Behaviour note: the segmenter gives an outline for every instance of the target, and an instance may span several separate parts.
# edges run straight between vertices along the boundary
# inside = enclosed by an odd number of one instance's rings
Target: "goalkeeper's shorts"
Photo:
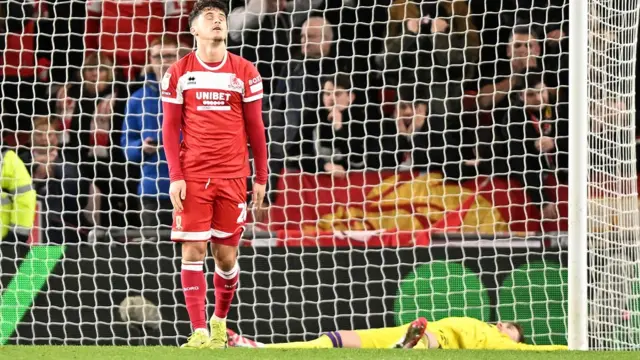
[[[396,327],[362,330],[356,330],[355,332],[360,336],[361,348],[382,349],[386,349],[395,348],[397,344],[403,341],[408,329],[409,324],[407,324]],[[414,348],[415,349],[427,349],[427,343],[422,338]]]

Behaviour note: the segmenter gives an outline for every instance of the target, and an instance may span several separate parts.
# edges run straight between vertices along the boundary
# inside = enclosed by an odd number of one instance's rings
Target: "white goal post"
[[[263,342],[310,339],[326,331],[398,326],[423,315],[430,321],[466,315],[488,322],[513,321],[523,326],[525,342],[536,345],[566,345],[575,350],[640,350],[640,222],[638,185],[637,68],[640,0],[348,0],[230,0],[228,50],[253,62],[261,74],[264,91],[263,112],[270,158],[269,209],[264,215],[251,210],[239,251],[240,281],[227,325],[235,331]],[[168,198],[168,169],[162,146],[161,77],[168,66],[194,49],[186,19],[195,1],[99,0],[57,2],[0,0],[0,101],[1,129],[0,186],[0,344],[178,345],[192,332],[180,284],[180,248],[169,240],[173,209]],[[208,276],[208,315],[212,314],[214,293]],[[32,177],[19,187],[18,174]],[[214,264],[210,256],[205,267],[211,274]],[[217,96],[204,105],[221,105]]]
[[[578,350],[595,349],[639,349],[636,308],[638,298],[632,290],[637,282],[640,255],[640,228],[638,208],[636,130],[636,59],[640,5],[638,1],[591,0],[570,5],[570,94],[569,207],[568,252],[569,285],[568,342],[570,349]],[[604,229],[602,221],[610,223]]]

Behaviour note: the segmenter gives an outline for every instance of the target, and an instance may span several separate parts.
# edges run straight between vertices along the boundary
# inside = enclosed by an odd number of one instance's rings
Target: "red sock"
[[[220,319],[226,319],[228,313],[237,287],[239,272],[239,268],[237,264],[230,270],[226,272],[216,267],[213,281],[215,289],[215,310],[214,315]]]
[[[193,329],[207,329],[206,324],[205,306],[206,290],[206,282],[203,270],[203,262],[189,262],[183,261],[181,271],[181,279],[186,306]]]

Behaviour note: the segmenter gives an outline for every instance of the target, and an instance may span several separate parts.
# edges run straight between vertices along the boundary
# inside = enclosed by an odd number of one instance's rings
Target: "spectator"
[[[65,117],[65,141],[63,152],[65,162],[78,163],[80,176],[91,180],[95,180],[95,184],[102,194],[109,197],[109,201],[102,201],[103,213],[100,223],[104,226],[114,225],[126,226],[123,215],[124,209],[136,208],[126,205],[126,196],[128,192],[125,174],[136,174],[134,167],[128,167],[123,151],[119,145],[126,103],[127,89],[115,78],[118,74],[114,69],[111,60],[103,55],[92,54],[85,59],[84,66],[80,72],[79,81],[61,88],[58,93],[57,112]]]
[[[270,111],[265,112],[265,125],[269,127],[270,155],[270,171],[272,175],[269,187],[274,188],[279,175],[284,166],[284,156],[296,156],[302,153],[300,145],[300,134],[307,127],[314,128],[317,124],[317,110],[319,106],[319,97],[321,78],[336,73],[336,59],[332,56],[332,43],[334,39],[334,34],[330,24],[322,17],[312,16],[302,25],[301,46],[301,58],[290,61],[282,71],[276,82],[268,101],[265,101],[265,109]]]
[[[33,179],[33,184],[38,198],[42,205],[41,211],[46,214],[42,225],[46,232],[46,238],[48,242],[59,243],[65,242],[74,243],[86,240],[86,235],[89,229],[99,224],[99,217],[93,212],[100,208],[101,194],[90,179],[81,178],[76,165],[65,162],[60,152],[59,140],[61,121],[55,118],[50,119],[45,116],[37,116],[34,120],[34,128],[30,143],[30,149],[19,153]]]
[[[503,9],[504,9],[503,16],[504,18],[515,15],[514,20],[507,23],[515,25],[530,24],[535,27],[537,31],[545,34],[547,39],[558,42],[564,38],[568,32],[568,24],[567,20],[569,15],[568,0],[513,0],[504,2]]]
[[[292,56],[289,49],[291,42],[290,34],[294,28],[298,28],[306,19],[306,15],[310,10],[318,8],[324,0],[298,0],[294,1],[280,0],[247,0],[245,6],[237,7],[230,12],[228,19],[230,49],[246,59],[256,64],[257,68],[263,79],[264,93],[270,94],[273,76],[280,74],[282,68]]]
[[[546,177],[553,174],[555,168],[556,138],[557,125],[553,118],[553,112],[549,107],[549,94],[540,73],[530,73],[526,79],[526,87],[512,95],[515,104],[498,125],[496,130],[497,136],[495,143],[495,157],[507,166],[498,166],[498,173],[504,171],[507,176],[513,176],[521,182],[525,187],[531,203],[542,207],[543,219],[552,220],[558,217],[557,205],[550,200],[551,196],[543,187]]]
[[[2,112],[2,129],[10,142],[14,143],[18,141],[12,132],[18,130],[27,131],[31,130],[31,117],[33,113],[34,85],[35,81],[34,76],[36,65],[34,8],[32,2],[20,1],[0,1],[0,48],[2,52],[0,59],[0,92]]]
[[[394,168],[399,165],[409,169],[415,165],[426,165],[427,161],[426,148],[427,150],[428,110],[426,88],[422,87],[417,89],[412,86],[403,86],[399,92],[399,100],[392,120],[383,120],[380,141],[382,147],[379,152],[381,168]]]
[[[135,1],[89,0],[87,4],[87,34],[86,41],[88,50],[109,53],[117,66],[127,68],[123,74],[125,78],[132,79],[141,72],[146,63],[150,42],[166,33],[176,36],[180,36],[183,41],[191,43],[187,21],[188,15],[195,1],[191,0],[185,1],[172,0],[160,1],[145,0]]]
[[[431,113],[440,115],[461,113],[462,80],[475,76],[475,65],[478,60],[478,53],[480,44],[478,32],[472,22],[466,0],[441,0],[435,3],[424,3],[419,6],[411,1],[405,2],[401,0],[394,3],[391,12],[392,18],[401,21],[404,26],[403,32],[398,34],[397,22],[391,24],[386,42],[386,51],[384,55],[377,58],[378,65],[384,67],[386,83],[390,85],[412,84],[416,82],[423,84],[429,84],[431,97]]]
[[[169,171],[164,152],[161,147],[162,111],[160,100],[161,94],[159,81],[170,66],[177,61],[179,44],[176,38],[172,36],[167,35],[152,41],[149,51],[149,55],[152,71],[147,73],[144,86],[133,94],[127,104],[125,120],[120,144],[124,149],[128,161],[141,165],[141,172],[142,178],[139,184],[138,193],[141,199],[142,211],[142,223],[143,227],[171,226],[173,209],[169,196]]]
[[[0,162],[2,165],[0,171],[0,185],[2,190],[0,193],[0,239],[3,241],[15,241],[26,242],[29,237],[32,226],[33,228],[36,206],[36,196],[31,184],[32,180],[23,162],[13,150],[3,149],[0,155]]]
[[[344,177],[347,170],[363,169],[365,165],[364,156],[365,143],[364,112],[361,106],[353,106],[356,99],[349,76],[343,73],[324,79],[322,94],[322,106],[318,111],[319,120],[316,128],[306,127],[302,134],[302,156],[291,167],[299,167],[308,172],[326,172],[338,177]],[[291,158],[287,160],[295,160]]]
[[[506,51],[506,59],[501,59],[495,62],[485,62],[480,68],[479,89],[477,99],[478,109],[493,110],[493,119],[500,119],[504,116],[504,112],[510,108],[509,95],[514,90],[524,86],[525,72],[539,68],[538,63],[541,54],[541,50],[537,35],[530,26],[521,25],[514,28],[510,36]],[[493,69],[498,69],[496,73]]]

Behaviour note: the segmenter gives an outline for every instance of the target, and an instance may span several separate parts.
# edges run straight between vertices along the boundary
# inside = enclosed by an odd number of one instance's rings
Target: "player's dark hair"
[[[225,2],[218,0],[199,0],[194,6],[189,16],[188,23],[190,28],[195,19],[202,14],[205,10],[212,9],[217,9],[222,11],[227,18],[229,12],[228,7]]]
[[[350,76],[346,74],[342,73],[338,73],[332,76],[326,77],[323,83],[329,82],[333,83],[334,87],[339,88],[346,90],[350,90],[352,88],[352,84]]]
[[[506,325],[513,328],[517,330],[519,336],[518,337],[517,342],[520,343],[524,343],[525,338],[524,337],[524,331],[521,325],[517,323],[513,322],[507,322]]]
[[[533,26],[530,25],[520,24],[513,27],[512,32],[509,38],[509,42],[513,39],[514,35],[528,35],[536,39],[540,39],[536,30]]]

